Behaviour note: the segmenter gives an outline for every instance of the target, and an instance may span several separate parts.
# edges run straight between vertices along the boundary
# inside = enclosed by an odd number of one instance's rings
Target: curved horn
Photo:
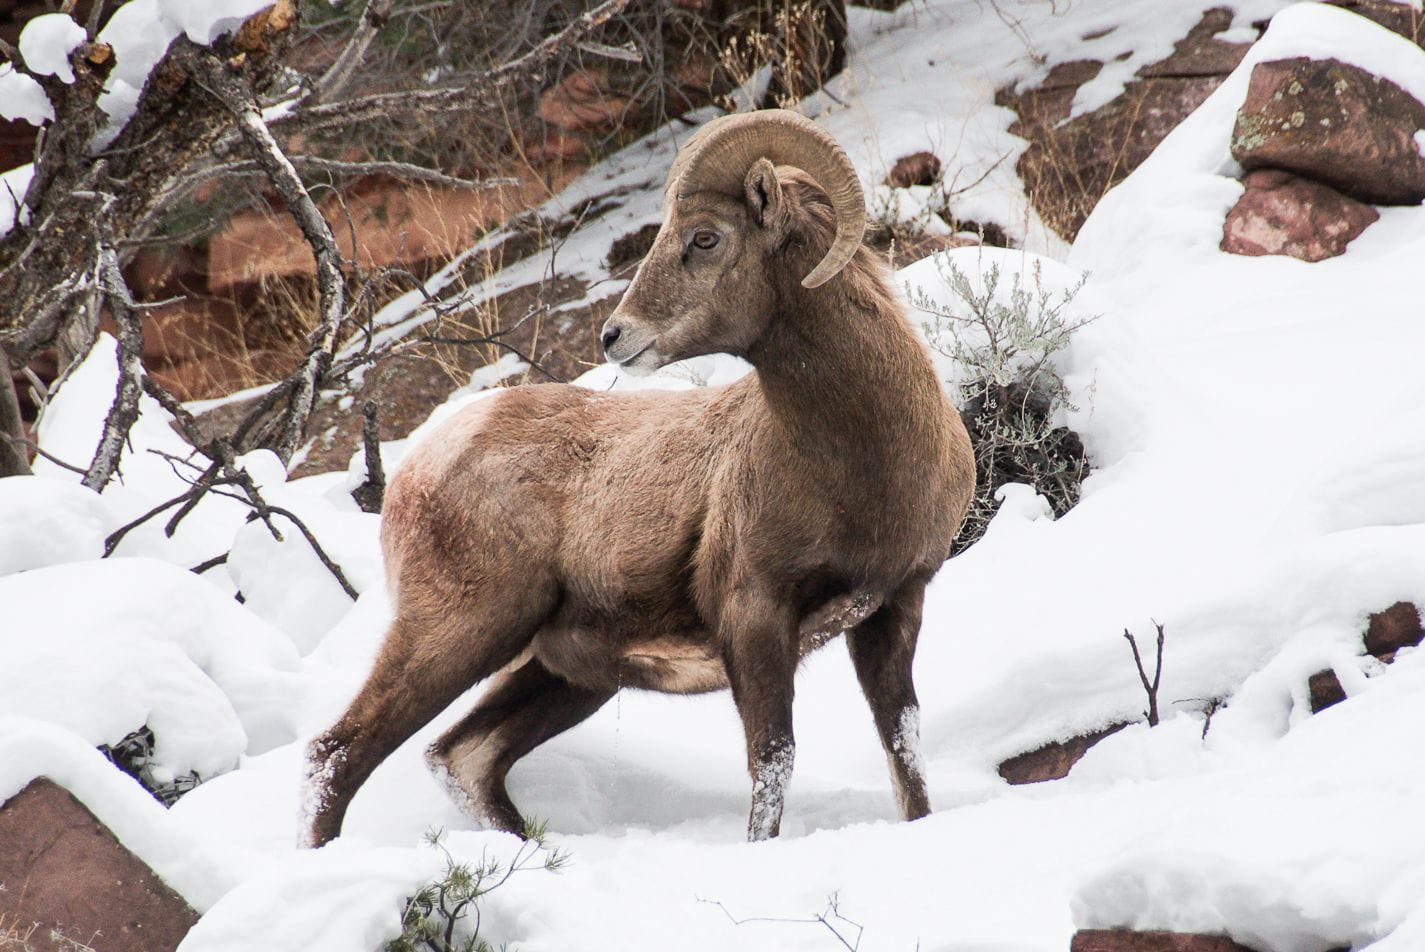
[[[815,123],[790,110],[774,109],[719,117],[697,131],[678,154],[669,172],[667,199],[675,200],[699,191],[714,191],[741,196],[745,174],[757,159],[765,157],[773,163],[801,168],[826,192],[831,202],[838,232],[827,254],[802,281],[804,288],[816,288],[844,269],[863,240],[866,217],[864,198],[856,170],[839,144]]]

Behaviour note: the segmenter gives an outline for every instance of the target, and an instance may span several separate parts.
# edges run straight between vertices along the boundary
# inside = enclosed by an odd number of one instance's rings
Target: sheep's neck
[[[776,421],[790,433],[803,451],[859,455],[866,463],[893,453],[902,462],[938,453],[946,436],[944,416],[948,408],[926,351],[888,294],[884,311],[858,305],[832,292],[813,296],[799,309],[787,309],[773,317],[763,342],[749,355],[758,372],[761,389]]]

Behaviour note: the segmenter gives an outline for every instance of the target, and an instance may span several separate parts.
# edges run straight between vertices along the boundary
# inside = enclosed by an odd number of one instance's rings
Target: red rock
[[[940,160],[932,153],[925,150],[900,157],[895,161],[887,177],[886,184],[894,187],[927,186],[935,183],[941,174],[942,166]]]
[[[1408,3],[1385,0],[1327,0],[1333,5],[1342,7],[1367,18],[1405,37],[1418,45],[1425,46],[1425,13]]]
[[[1225,76],[1238,66],[1251,44],[1242,42],[1229,42],[1220,39],[1215,35],[1230,28],[1234,18],[1233,11],[1225,6],[1205,11],[1201,20],[1184,39],[1178,41],[1172,54],[1165,59],[1141,68],[1137,75],[1143,78],[1186,78],[1210,76]]]
[[[1052,742],[1034,750],[1013,757],[1000,764],[998,771],[1001,777],[1013,785],[1041,782],[1063,778],[1090,747],[1126,726],[1126,724],[1118,724],[1098,732],[1061,742]]]
[[[1070,952],[1255,952],[1248,947],[1238,944],[1226,936],[1155,931],[1105,930],[1080,930],[1071,939]]]
[[[1425,127],[1425,106],[1395,83],[1338,60],[1300,57],[1257,64],[1253,71],[1246,99],[1239,110],[1231,144],[1232,154],[1245,169],[1268,168],[1283,169],[1322,182],[1360,200],[1376,204],[1416,204],[1425,199],[1425,162],[1415,145],[1415,134]]]
[[[603,75],[589,70],[578,70],[567,75],[555,85],[541,94],[537,115],[549,124],[568,131],[584,131],[613,128],[630,106],[626,98],[611,95],[606,88],[606,80]]]
[[[1009,129],[1031,143],[1015,166],[1034,206],[1046,223],[1065,239],[1071,241],[1094,206],[1107,190],[1128,176],[1186,116],[1195,110],[1245,55],[1246,45],[1218,40],[1215,35],[1230,26],[1233,15],[1223,7],[1207,11],[1189,34],[1177,43],[1173,55],[1139,70],[1139,78],[1127,84],[1122,94],[1099,109],[1068,119],[1078,87],[1097,75],[1103,64],[1088,59],[1055,66],[1041,86],[1026,90],[1000,89],[995,104],[1012,108],[1019,116]]]
[[[1415,605],[1409,602],[1398,602],[1383,611],[1370,615],[1368,628],[1364,638],[1366,652],[1383,660],[1386,653],[1392,655],[1397,649],[1420,644],[1425,633],[1422,629],[1421,615]]]
[[[1289,255],[1311,263],[1342,254],[1350,242],[1380,216],[1376,210],[1325,185],[1278,170],[1262,169],[1247,173],[1242,180],[1246,190],[1225,218],[1221,249],[1231,253],[1250,256]]]
[[[1315,714],[1327,708],[1346,700],[1346,694],[1334,671],[1328,668],[1309,677],[1308,689],[1311,712]]]
[[[174,949],[199,918],[186,902],[130,851],[84,806],[67,791],[47,779],[38,777],[0,808],[0,882],[5,883],[4,910],[16,922],[39,924],[23,948],[46,952],[75,948],[76,941],[109,952],[163,952]]]

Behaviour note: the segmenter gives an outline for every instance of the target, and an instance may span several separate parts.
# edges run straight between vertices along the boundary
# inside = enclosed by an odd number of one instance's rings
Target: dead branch
[[[1164,625],[1154,622],[1157,632],[1156,659],[1155,673],[1150,683],[1146,674],[1135,638],[1128,629],[1124,629],[1124,636],[1130,645],[1140,680],[1148,698],[1147,722],[1151,728],[1159,724],[1158,693],[1161,677],[1165,636]]]
[[[95,492],[101,492],[118,469],[119,462],[131,428],[138,418],[141,392],[143,338],[138,315],[130,292],[119,268],[117,256],[111,243],[103,242],[99,248],[99,282],[118,330],[118,379],[115,398],[107,415],[100,440],[90,465],[81,483]]]
[[[306,424],[315,403],[318,387],[332,361],[345,308],[345,281],[341,268],[341,256],[331,229],[307,191],[293,165],[264,120],[251,90],[214,56],[204,59],[203,79],[207,87],[233,114],[242,135],[308,243],[315,258],[320,305],[317,324],[309,336],[307,354],[295,377],[294,387],[273,449],[284,463],[289,463],[305,435]]]
[[[345,87],[357,67],[361,62],[373,40],[385,26],[395,0],[368,0],[362,11],[359,24],[338,57],[316,83],[313,95],[314,101],[325,101]]]
[[[474,180],[448,175],[437,170],[409,163],[393,161],[341,161],[306,155],[293,155],[288,157],[294,167],[343,175],[386,175],[413,181],[421,181],[450,188],[472,190],[491,189],[519,184],[519,179],[505,177]],[[266,174],[266,169],[254,160],[241,160],[207,167],[194,172],[175,186],[175,192],[216,177],[232,174]]]
[[[365,481],[350,493],[364,513],[380,513],[384,499],[385,481],[384,467],[381,458],[376,403],[368,400],[363,406],[363,439],[364,457],[367,475]]]
[[[355,601],[360,595],[348,580],[340,566],[329,557],[314,535],[301,519],[284,507],[268,505],[268,510],[271,514],[280,515],[293,523],[309,544],[316,556],[332,575],[347,595]]]
[[[210,460],[210,464],[185,492],[162,504],[117,531],[106,540],[105,556],[111,554],[123,535],[155,516],[177,505],[186,507],[164,529],[171,536],[183,514],[191,510],[205,493],[213,493],[242,501],[253,509],[253,517],[261,520],[276,540],[283,541],[283,536],[271,519],[276,515],[288,519],[304,537],[318,558],[348,595],[354,599],[359,596],[341,568],[325,551],[315,536],[295,514],[282,507],[268,504],[249,473],[237,464],[231,441],[220,438],[206,438],[194,417],[167,391],[146,375],[142,378],[143,389],[171,415],[178,430],[197,451]],[[234,486],[241,491],[241,495],[221,491],[224,486]]]

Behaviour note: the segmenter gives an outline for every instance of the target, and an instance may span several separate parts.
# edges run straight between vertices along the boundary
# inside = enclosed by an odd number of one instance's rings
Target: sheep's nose
[[[601,337],[602,346],[606,351],[618,341],[621,335],[621,328],[614,326],[606,326]]]

